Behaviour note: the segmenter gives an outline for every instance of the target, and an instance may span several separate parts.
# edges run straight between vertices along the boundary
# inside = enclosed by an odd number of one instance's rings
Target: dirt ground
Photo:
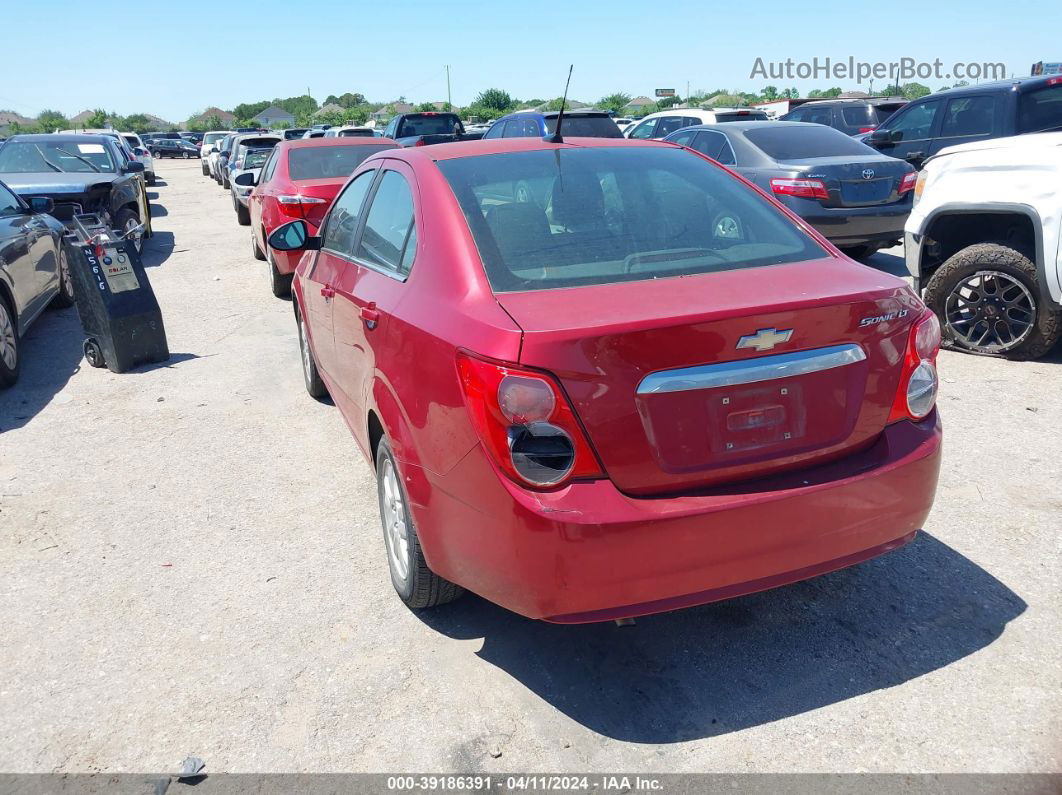
[[[0,396],[0,771],[169,771],[189,753],[206,759],[208,772],[457,771],[1041,771],[1062,771],[1062,549],[1062,350],[1043,362],[1017,363],[945,353],[940,362],[946,452],[936,506],[919,541],[876,561],[780,590],[637,621],[637,626],[557,626],[526,620],[472,596],[435,611],[412,613],[394,595],[388,577],[372,476],[335,408],[311,400],[303,390],[291,305],[270,296],[264,264],[252,259],[248,230],[237,225],[228,193],[200,174],[199,162],[159,161],[154,239],[148,243],[149,274],[163,309],[172,361],[119,376],[82,363],[80,325],[73,309],[47,313],[26,336],[22,380]],[[881,269],[903,269],[894,249],[874,258]]]

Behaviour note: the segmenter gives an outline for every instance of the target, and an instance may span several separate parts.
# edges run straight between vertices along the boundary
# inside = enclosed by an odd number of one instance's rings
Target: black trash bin
[[[75,215],[65,242],[78,312],[85,332],[84,351],[86,360],[94,367],[106,367],[116,373],[125,372],[141,364],[167,361],[169,353],[161,311],[133,241],[123,239],[97,215]]]

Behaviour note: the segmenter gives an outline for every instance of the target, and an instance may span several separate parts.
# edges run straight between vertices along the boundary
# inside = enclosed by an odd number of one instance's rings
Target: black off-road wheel
[[[1036,359],[1050,351],[1062,335],[1062,313],[1045,305],[1035,265],[1026,255],[1002,243],[985,243],[970,246],[954,254],[933,274],[926,287],[924,299],[940,319],[944,347],[980,355],[997,356],[1015,360]]]
[[[432,607],[455,600],[465,592],[463,588],[442,578],[430,570],[425,560],[398,466],[386,438],[382,438],[377,448],[377,475],[380,512],[389,570],[393,586],[401,599],[409,608],[418,609]]]

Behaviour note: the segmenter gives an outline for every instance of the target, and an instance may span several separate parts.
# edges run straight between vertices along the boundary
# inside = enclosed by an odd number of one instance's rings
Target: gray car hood
[[[50,195],[75,194],[83,194],[96,185],[110,185],[119,175],[104,173],[90,173],[46,172],[30,173],[10,172],[0,174],[0,179],[13,191],[19,194],[46,194]]]

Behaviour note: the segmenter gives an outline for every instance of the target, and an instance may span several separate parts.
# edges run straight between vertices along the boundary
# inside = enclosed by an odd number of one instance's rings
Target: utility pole
[[[452,111],[451,89],[450,84],[450,65],[445,66],[447,81],[447,103]]]

